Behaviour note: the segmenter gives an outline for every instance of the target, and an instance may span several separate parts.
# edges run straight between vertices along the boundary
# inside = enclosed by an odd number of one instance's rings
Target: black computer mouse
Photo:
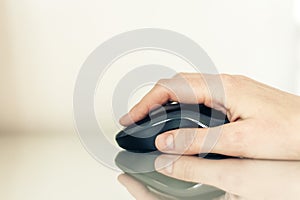
[[[229,122],[228,118],[221,112],[211,108],[207,107],[202,104],[184,104],[172,102],[162,106],[152,111],[143,119],[127,127],[116,135],[116,140],[119,146],[129,151],[145,153],[148,152],[156,151],[155,140],[158,135],[167,131],[175,129],[184,128],[203,128],[219,126]]]

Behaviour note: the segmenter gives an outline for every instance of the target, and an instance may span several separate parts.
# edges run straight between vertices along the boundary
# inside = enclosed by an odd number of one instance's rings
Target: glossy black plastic
[[[182,128],[203,128],[219,126],[229,122],[225,114],[221,112],[214,109],[209,108],[202,104],[189,104],[169,103],[150,112],[148,116],[141,120],[129,126],[123,130],[119,132],[116,136],[116,140],[119,146],[127,150],[135,152],[149,152],[156,151],[155,140],[158,135],[164,132],[175,129]]]

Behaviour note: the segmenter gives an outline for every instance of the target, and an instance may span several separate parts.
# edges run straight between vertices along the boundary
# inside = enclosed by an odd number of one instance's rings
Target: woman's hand
[[[181,153],[186,144],[190,144],[183,154],[196,154],[202,152],[202,146],[209,130],[220,129],[221,134],[211,152],[234,156],[238,156],[252,158],[275,159],[300,159],[300,98],[296,96],[265,85],[243,76],[225,75],[208,75],[188,73],[181,73],[170,79],[166,79],[159,81],[151,91],[136,105],[124,116],[120,120],[121,125],[128,125],[141,119],[147,115],[150,110],[169,101],[177,101],[183,103],[192,103],[205,104],[206,106],[214,108],[226,113],[231,123],[226,124],[220,127],[200,129],[181,129],[169,131],[160,135],[156,139],[156,145],[159,150],[163,152],[177,154]],[[224,92],[219,89],[213,90],[214,82],[222,81]]]

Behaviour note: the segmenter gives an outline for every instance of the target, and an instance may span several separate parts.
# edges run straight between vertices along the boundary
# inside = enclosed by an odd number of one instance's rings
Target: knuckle
[[[240,89],[245,86],[245,83],[249,78],[243,75],[237,75],[221,74],[221,79],[223,83],[224,87],[226,90],[228,94],[228,95],[232,96],[234,94],[231,94],[235,92],[239,89]]]
[[[171,84],[170,79],[161,79],[158,81],[157,82],[152,90],[152,95],[156,97],[157,99],[166,100],[170,100],[175,99],[173,92],[172,86],[172,82]]]
[[[223,83],[226,87],[227,88],[232,88],[232,86],[234,86],[236,82],[236,80],[234,76],[233,75],[225,74],[221,74],[220,76]]]
[[[178,73],[173,77],[176,78],[184,78],[189,74],[184,72],[180,72]]]
[[[169,96],[169,98],[172,92],[172,83],[170,83],[170,79],[161,79],[156,83],[155,88],[156,93],[161,94],[165,94]]]
[[[156,84],[156,86],[161,87],[159,86],[164,86],[168,85],[169,81],[169,79],[160,79]]]
[[[155,84],[154,88],[156,92],[161,92],[168,93],[171,87],[170,83],[170,79],[161,79]]]
[[[234,75],[234,77],[238,80],[248,80],[249,78],[243,75]]]
[[[232,80],[234,76],[229,74],[220,74],[221,79],[224,81],[231,81]]]

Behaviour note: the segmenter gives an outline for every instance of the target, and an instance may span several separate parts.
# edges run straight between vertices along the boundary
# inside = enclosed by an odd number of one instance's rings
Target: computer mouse
[[[155,140],[158,135],[163,133],[167,131],[182,128],[205,128],[219,126],[229,122],[229,121],[225,114],[217,110],[208,107],[203,104],[185,104],[173,102],[172,103],[168,103],[156,109],[151,111],[145,118],[127,127],[121,131],[116,135],[116,140],[119,146],[124,149],[129,151],[136,152],[145,153],[150,152],[157,151],[155,144]]]

